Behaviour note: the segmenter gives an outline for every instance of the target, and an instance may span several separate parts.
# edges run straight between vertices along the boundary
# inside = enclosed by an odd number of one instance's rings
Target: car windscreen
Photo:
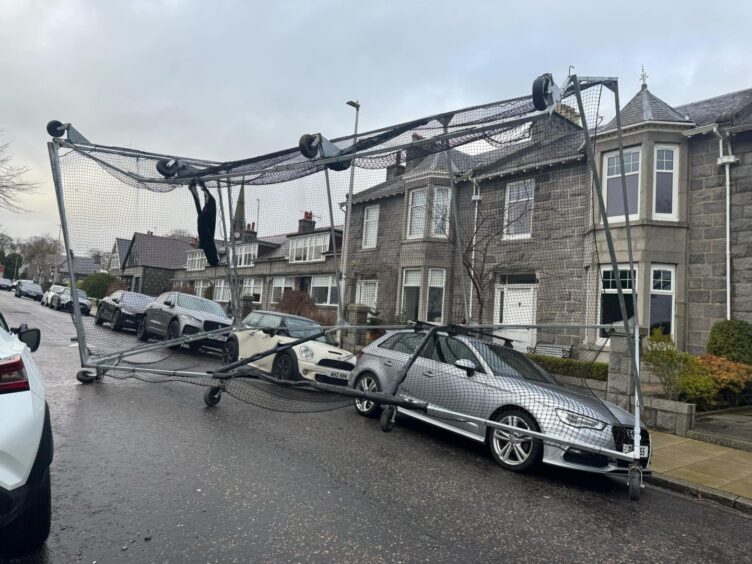
[[[472,344],[485,361],[493,373],[501,376],[521,378],[528,381],[557,384],[554,378],[539,366],[517,351],[494,343],[492,344],[474,340]]]
[[[25,290],[30,290],[35,291],[42,292],[42,289],[40,285],[33,283],[26,283],[23,285]]]
[[[11,284],[11,281],[9,279],[1,278],[0,279],[0,284]]]
[[[322,331],[321,326],[311,321],[293,318],[286,318],[285,321],[289,336],[296,339],[299,339],[311,336]],[[326,335],[318,337],[315,340],[329,344],[335,344],[335,341],[328,332]]]
[[[78,289],[76,293],[77,293],[77,297],[80,299],[87,299],[88,297],[85,291]]]
[[[184,294],[180,294],[177,301],[177,305],[196,311],[199,311],[222,317],[226,317],[224,310],[215,302],[206,299]]]
[[[121,303],[125,305],[129,306],[133,308],[143,309],[155,300],[148,296],[142,294],[136,293],[124,292],[122,296]]]

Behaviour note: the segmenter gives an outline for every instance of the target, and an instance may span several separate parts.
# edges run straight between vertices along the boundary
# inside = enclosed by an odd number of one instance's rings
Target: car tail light
[[[24,391],[30,390],[29,383],[21,355],[17,355],[9,358],[0,360],[0,394]]]

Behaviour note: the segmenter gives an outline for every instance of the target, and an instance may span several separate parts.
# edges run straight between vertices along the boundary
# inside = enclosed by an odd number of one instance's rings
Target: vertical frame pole
[[[239,280],[237,272],[237,258],[234,233],[230,232],[230,247],[231,251],[228,255],[228,281],[230,285],[231,295],[230,297],[233,309],[233,316],[235,325],[238,326],[241,319],[240,296],[238,284]],[[235,213],[233,209],[232,198],[232,181],[228,177],[227,182],[228,206],[229,220],[231,231],[234,224],[234,219]],[[232,260],[230,260],[230,254],[232,255]]]
[[[338,296],[337,310],[338,314],[338,323],[344,321],[343,310],[343,297],[341,293],[341,285],[340,280],[341,274],[337,254],[336,236],[334,227],[333,208],[331,189],[328,169],[324,168],[329,211],[330,227],[330,236],[333,253],[335,272],[335,280]]]
[[[60,218],[60,225],[63,237],[70,280],[74,324],[76,332],[79,354],[82,366],[88,365],[89,357],[86,345],[86,337],[83,327],[75,275],[73,251],[71,247],[65,207],[59,156],[59,146],[53,141],[47,144]]]
[[[342,258],[342,263],[341,267],[342,273],[342,292],[348,292],[347,277],[349,269],[348,265],[349,255],[349,243],[351,231],[352,213],[352,203],[354,187],[355,173],[355,160],[352,159],[350,169],[350,178],[346,210],[345,226],[343,235]],[[353,146],[357,141],[360,104],[356,100],[355,105],[355,120],[353,140]],[[340,294],[340,302],[345,298]]]

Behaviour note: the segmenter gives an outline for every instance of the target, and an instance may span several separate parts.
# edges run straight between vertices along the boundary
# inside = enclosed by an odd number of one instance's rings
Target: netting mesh
[[[107,374],[156,381],[183,381],[219,387],[237,398],[262,408],[296,412],[334,409],[352,403],[335,392],[279,384],[306,381],[389,394],[426,404],[480,419],[460,421],[434,410],[434,417],[451,419],[458,430],[486,438],[487,420],[546,434],[556,446],[562,441],[621,452],[625,438],[618,434],[633,424],[629,414],[603,401],[604,388],[583,376],[586,364],[601,361],[609,334],[603,325],[621,320],[614,297],[618,284],[630,290],[630,278],[611,271],[595,203],[593,174],[583,146],[588,136],[598,145],[597,128],[586,131],[582,125],[600,123],[602,86],[596,84],[583,92],[581,106],[572,94],[560,100],[552,113],[535,111],[530,96],[489,104],[327,142],[315,136],[316,157],[299,147],[241,161],[218,163],[101,146],[59,142],[60,186],[69,245],[78,279],[93,278],[99,270],[110,275],[103,286],[87,285],[93,296],[80,296],[81,333],[94,363],[121,363]],[[497,458],[509,465],[520,464],[543,443],[498,428],[490,439],[497,441]],[[616,461],[546,450],[552,461],[608,467]],[[74,299],[53,291],[50,306],[72,311]],[[355,402],[360,413],[372,415],[379,405],[363,397]],[[207,245],[217,250],[218,264],[211,265]],[[243,373],[244,378],[214,378],[226,366],[224,376]],[[415,321],[443,327],[438,333]],[[93,255],[105,257],[92,265]]]

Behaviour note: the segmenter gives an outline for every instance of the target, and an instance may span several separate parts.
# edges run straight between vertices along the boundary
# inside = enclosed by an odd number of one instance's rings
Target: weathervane
[[[646,81],[647,81],[648,76],[645,71],[644,66],[645,65],[641,65],[641,71],[640,80],[643,86],[646,87],[647,85]]]

